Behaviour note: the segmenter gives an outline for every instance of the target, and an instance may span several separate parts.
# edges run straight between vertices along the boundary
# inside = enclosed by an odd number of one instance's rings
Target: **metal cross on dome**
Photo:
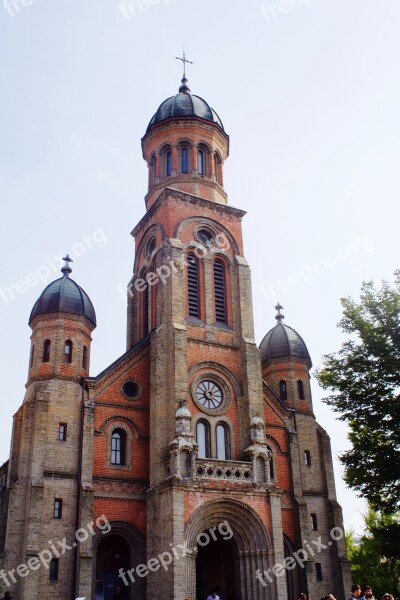
[[[186,78],[186,63],[193,64],[193,62],[187,59],[186,60],[185,51],[183,51],[183,58],[178,57],[174,57],[178,60],[182,61],[184,66],[184,69],[183,78]]]
[[[64,261],[65,261],[65,263],[64,267],[69,267],[69,263],[74,262],[72,258],[70,258],[68,254],[66,256],[61,259]]]
[[[285,317],[281,312],[282,309],[283,311],[283,306],[278,302],[279,303],[275,306],[275,310],[279,311],[275,318],[280,324]]]

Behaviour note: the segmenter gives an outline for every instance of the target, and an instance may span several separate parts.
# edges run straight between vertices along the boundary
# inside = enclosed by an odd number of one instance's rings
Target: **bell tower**
[[[151,359],[150,422],[150,484],[147,507],[147,550],[149,558],[157,555],[160,548],[185,543],[185,530],[191,517],[193,498],[199,507],[217,497],[209,494],[212,488],[221,496],[237,493],[244,486],[269,485],[268,509],[274,513],[274,527],[280,529],[280,501],[268,479],[268,468],[256,478],[252,466],[269,460],[263,424],[263,396],[261,366],[254,336],[250,269],[244,256],[241,221],[246,212],[230,206],[223,185],[223,165],[229,154],[229,138],[219,117],[203,98],[191,94],[185,73],[178,94],[164,101],[153,116],[142,140],[143,156],[149,168],[149,185],[145,200],[147,212],[132,232],[136,243],[134,274],[128,288],[128,349],[141,343],[149,343]],[[166,572],[153,573],[147,582],[149,597],[163,599],[174,589],[176,598],[196,595],[196,551],[185,561],[175,561]],[[269,548],[267,543],[253,561],[254,572],[265,564],[268,552],[278,557],[283,555],[282,535],[278,532]],[[267,598],[268,590],[258,590],[259,582],[242,579],[242,598]]]

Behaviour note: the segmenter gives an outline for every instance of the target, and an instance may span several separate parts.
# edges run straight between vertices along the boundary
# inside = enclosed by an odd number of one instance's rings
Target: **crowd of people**
[[[351,591],[351,594],[348,600],[380,600],[375,598],[373,591],[371,586],[366,585],[361,588],[361,586],[357,584],[353,584]],[[207,599],[208,600],[223,600],[225,599],[221,596],[219,588],[213,589]],[[382,597],[382,600],[400,600],[389,593],[385,593]],[[321,600],[337,600],[331,593],[327,595],[322,597]],[[300,593],[297,600],[308,600],[306,593]],[[185,600],[189,600],[187,597]]]
[[[350,596],[348,600],[380,600],[376,599],[373,593],[372,587],[368,585],[362,587],[355,583],[352,587]],[[389,593],[385,593],[382,597],[382,600],[400,600]],[[331,593],[327,595],[322,597],[321,600],[337,600]],[[298,596],[298,600],[307,600],[307,597],[305,593],[300,593]]]

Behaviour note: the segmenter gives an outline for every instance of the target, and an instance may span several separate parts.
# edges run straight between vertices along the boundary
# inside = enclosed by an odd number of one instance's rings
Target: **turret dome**
[[[275,327],[268,332],[260,344],[260,348],[262,364],[271,359],[291,357],[297,358],[309,361],[311,367],[312,365],[311,358],[306,345],[301,336],[292,328],[282,323],[284,316],[280,311],[283,308],[278,304],[276,308],[278,311],[276,318],[278,322]]]
[[[221,119],[205,100],[197,95],[191,94],[186,77],[184,76],[179,89],[179,93],[163,101],[156,112],[153,116],[148,126],[147,131],[154,125],[175,117],[184,118],[186,117],[191,118],[195,117],[215,123],[224,131],[224,128]]]
[[[89,297],[83,289],[73,280],[68,276],[72,271],[68,264],[72,260],[68,256],[63,260],[66,260],[66,265],[61,270],[64,276],[49,284],[44,290],[36,302],[31,312],[29,320],[29,325],[37,315],[43,315],[60,312],[68,313],[86,317],[96,328],[96,314],[92,303]]]

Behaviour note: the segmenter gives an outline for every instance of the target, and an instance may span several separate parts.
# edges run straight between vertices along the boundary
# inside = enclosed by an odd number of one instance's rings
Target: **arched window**
[[[50,361],[51,341],[49,340],[45,340],[43,348],[43,357],[42,362],[48,362]]]
[[[30,368],[34,367],[33,366],[34,360],[34,353],[35,347],[33,344],[31,349],[30,364]]]
[[[198,447],[198,458],[210,458],[210,427],[207,421],[202,420],[198,422],[196,428],[196,435]]]
[[[150,160],[149,177],[149,185],[151,185],[155,183],[156,177],[156,169],[157,161],[156,156],[157,155],[153,154]]]
[[[82,360],[82,365],[83,369],[87,370],[88,366],[88,350],[86,346],[83,347]]]
[[[150,292],[149,285],[146,280],[147,272],[143,270],[141,277],[145,282],[145,286],[141,293],[141,299],[142,319],[143,337],[147,335],[149,331],[149,320],[150,298]]]
[[[67,364],[71,364],[72,360],[72,353],[73,345],[72,341],[69,340],[65,342],[64,353],[64,363]]]
[[[219,259],[214,260],[214,295],[215,315],[215,319],[217,323],[221,323],[226,324],[227,322],[226,289],[226,282],[225,263]]]
[[[280,398],[282,401],[286,401],[287,399],[287,385],[285,381],[283,380],[282,379],[279,383],[279,392]]]
[[[112,435],[111,440],[111,464],[116,465],[125,465],[126,457],[126,434],[124,430],[120,429],[115,429]]]
[[[305,399],[304,390],[304,385],[303,381],[299,380],[297,382],[298,393],[298,397],[300,400],[304,400]]]
[[[226,424],[222,423],[219,423],[216,428],[216,439],[217,455],[217,459],[222,460],[229,460],[230,458],[229,430]]]
[[[189,161],[188,148],[184,147],[183,147],[181,151],[181,166],[182,172],[183,174],[187,174],[189,170]]]
[[[273,452],[271,447],[270,446],[266,446],[269,451],[271,456],[270,455],[269,466],[269,470],[270,480],[274,480],[275,478],[274,458]]]
[[[169,149],[166,153],[165,159],[166,161],[166,174],[167,176],[171,176],[172,174],[172,151],[170,150]]]
[[[206,175],[205,174],[205,152],[202,148],[198,150],[197,158],[197,162],[198,174],[202,176]]]
[[[188,315],[191,317],[200,318],[200,310],[199,287],[199,260],[193,253],[189,253],[187,259],[187,279],[188,301]]]
[[[217,181],[221,186],[223,182],[222,177],[222,162],[220,157],[218,153],[214,153],[214,169],[216,181]]]

